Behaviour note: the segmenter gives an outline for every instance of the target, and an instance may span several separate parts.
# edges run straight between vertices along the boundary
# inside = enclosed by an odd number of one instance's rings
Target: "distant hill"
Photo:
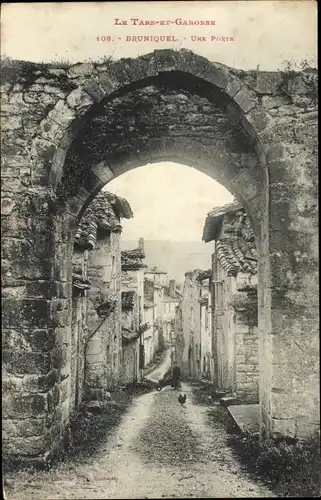
[[[183,283],[185,272],[190,271],[197,268],[205,270],[211,268],[211,256],[213,252],[213,243],[182,241],[167,241],[145,240],[144,245],[146,258],[145,263],[150,267],[156,266],[162,270],[167,271],[169,279],[175,279],[178,283]],[[121,249],[132,249],[138,247],[138,241],[121,241]]]

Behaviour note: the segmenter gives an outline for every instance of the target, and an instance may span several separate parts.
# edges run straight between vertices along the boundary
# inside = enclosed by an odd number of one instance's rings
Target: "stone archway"
[[[33,418],[32,408],[37,404],[47,426],[45,446],[40,444],[34,454],[42,454],[56,446],[68,419],[59,395],[61,379],[68,370],[64,345],[70,326],[71,266],[73,236],[77,221],[90,201],[107,182],[129,169],[162,159],[178,161],[195,167],[215,178],[236,195],[251,217],[259,249],[259,327],[261,331],[261,373],[260,396],[262,408],[262,426],[272,433],[301,436],[312,432],[318,421],[317,388],[317,357],[314,366],[304,364],[304,360],[317,346],[315,306],[317,257],[315,253],[316,230],[311,225],[315,221],[316,155],[316,131],[310,127],[315,125],[315,73],[305,73],[289,75],[237,71],[209,61],[188,51],[163,50],[137,58],[99,64],[79,64],[68,69],[48,68],[35,75],[27,89],[19,90],[24,104],[12,126],[12,140],[17,148],[7,148],[4,161],[8,172],[19,163],[26,164],[25,182],[20,201],[6,196],[5,247],[5,305],[4,324],[13,343],[19,325],[24,327],[23,335],[33,347],[39,336],[51,337],[51,349],[36,351],[44,376],[40,377],[39,368],[25,362],[22,367],[24,390],[32,395],[27,398],[18,391],[15,397],[8,396],[6,416],[12,422],[18,409],[22,418]],[[201,138],[195,133],[175,135],[167,133],[171,122],[169,116],[158,137],[147,136],[144,142],[139,136],[124,135],[125,140],[112,144],[108,139],[114,139],[121,104],[128,120],[133,115],[125,101],[133,96],[147,102],[142,89],[161,88],[194,96],[196,107],[205,99],[209,102],[209,118],[215,110],[216,121],[211,120],[207,131]],[[91,128],[95,130],[94,118],[106,116],[106,108],[113,117],[110,130],[105,122],[105,143],[97,149],[99,154],[92,154]],[[8,352],[5,364],[17,374],[16,362]],[[18,139],[25,145],[26,157],[17,155]],[[22,266],[19,260],[27,251],[33,260]],[[47,100],[49,111],[40,104],[39,95]],[[300,376],[295,375],[298,362],[304,367]],[[43,378],[43,393],[34,395]],[[300,114],[299,127],[293,121],[293,115]],[[30,125],[25,116],[38,116]],[[14,105],[8,89],[8,107]],[[16,242],[19,227],[24,237]],[[307,111],[301,113],[302,98]],[[193,121],[186,128],[191,133]],[[179,123],[177,110],[174,125]],[[16,288],[23,279],[20,292]],[[299,178],[304,184],[298,189]],[[149,113],[154,120],[158,114]],[[155,103],[153,111],[161,107]],[[154,121],[150,130],[156,130]],[[204,107],[200,114],[204,120]]]

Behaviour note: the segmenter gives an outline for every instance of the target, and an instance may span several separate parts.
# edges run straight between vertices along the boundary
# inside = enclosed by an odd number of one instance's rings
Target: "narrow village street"
[[[154,391],[136,398],[114,433],[106,439],[106,443],[84,464],[61,465],[49,472],[37,472],[33,475],[20,474],[21,480],[15,477],[7,494],[10,500],[82,499],[149,498],[170,498],[174,497],[205,498],[270,497],[274,496],[267,488],[251,480],[244,471],[227,444],[227,433],[220,420],[210,422],[207,413],[209,407],[197,404],[190,385],[184,384],[180,392],[187,394],[186,404],[182,407],[177,400],[178,392],[166,387],[160,392]],[[148,377],[157,380],[169,366],[169,351],[163,361]],[[217,410],[221,416],[225,409],[217,405]]]

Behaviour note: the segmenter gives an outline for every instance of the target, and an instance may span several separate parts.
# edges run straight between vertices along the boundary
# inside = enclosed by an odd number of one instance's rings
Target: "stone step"
[[[242,403],[243,402],[239,399],[235,397],[231,396],[225,396],[220,398],[220,404],[223,406],[228,407],[232,405],[241,405]]]
[[[228,407],[229,412],[236,424],[243,434],[244,433],[257,434],[260,430],[260,404],[241,404],[239,405],[233,405]]]

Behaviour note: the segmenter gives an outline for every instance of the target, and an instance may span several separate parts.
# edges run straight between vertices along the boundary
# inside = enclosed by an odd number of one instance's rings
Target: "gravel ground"
[[[177,497],[194,498],[218,498],[275,497],[265,486],[247,475],[227,444],[228,435],[224,423],[224,408],[216,405],[210,407],[197,403],[191,387],[184,384],[181,391],[187,394],[186,404],[182,408],[177,399],[178,393],[168,388],[139,396],[133,402],[117,428],[101,444],[99,451],[88,457],[88,461],[74,461],[68,464],[61,463],[56,469],[46,472],[12,474],[8,476],[11,485],[7,492],[8,500],[90,499],[171,498]]]

